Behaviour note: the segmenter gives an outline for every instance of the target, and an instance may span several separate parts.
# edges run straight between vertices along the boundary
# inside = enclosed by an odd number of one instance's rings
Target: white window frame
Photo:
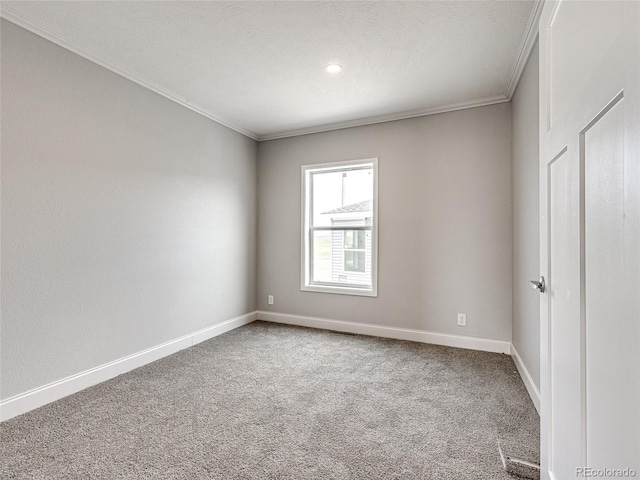
[[[363,159],[308,165],[301,166],[301,287],[301,291],[377,297],[378,251],[378,158]],[[309,222],[310,198],[310,185],[311,173],[334,170],[355,168],[369,166],[373,168],[373,189],[371,243],[371,287],[362,287],[319,284],[310,283],[310,226]],[[353,227],[345,227],[349,230],[353,230]]]

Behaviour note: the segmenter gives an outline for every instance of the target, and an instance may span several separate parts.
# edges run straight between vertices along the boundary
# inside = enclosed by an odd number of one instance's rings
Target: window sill
[[[323,293],[336,294],[351,295],[360,296],[377,297],[377,292],[375,288],[371,289],[365,289],[350,287],[327,286],[309,285],[303,285],[300,290],[305,291]]]

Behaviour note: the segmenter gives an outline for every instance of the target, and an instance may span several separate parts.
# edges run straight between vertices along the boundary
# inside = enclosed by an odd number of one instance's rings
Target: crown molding
[[[515,60],[510,79],[505,95],[510,100],[514,94],[521,77],[530,55],[533,49],[538,36],[538,27],[539,21],[545,0],[536,0],[533,8]]]
[[[155,83],[121,67],[84,46],[38,22],[31,19],[4,4],[0,4],[0,16],[8,21],[105,68],[154,92],[230,129],[257,141],[264,141],[369,125],[443,113],[501,103],[510,101],[519,81],[538,34],[538,23],[544,0],[535,0],[535,4],[527,25],[526,32],[520,45],[506,93],[502,95],[495,95],[477,99],[422,109],[368,117],[261,135],[227,121],[207,109],[195,104]]]
[[[431,115],[478,107],[502,103],[510,101],[505,95],[496,95],[469,101],[456,103],[430,108],[390,114],[363,118],[341,122],[333,123],[269,134],[259,136],[257,141],[264,141],[304,135],[348,128],[363,126],[387,122]]]
[[[0,17],[45,39],[101,66],[160,95],[181,105],[203,116],[254,140],[258,140],[258,136],[253,132],[238,126],[225,120],[204,108],[195,104],[155,83],[121,67],[108,59],[92,51],[85,46],[78,43],[40,23],[29,18],[2,3],[0,10]]]

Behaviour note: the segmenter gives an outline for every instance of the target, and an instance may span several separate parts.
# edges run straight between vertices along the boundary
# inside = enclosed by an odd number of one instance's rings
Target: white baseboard
[[[259,319],[270,322],[382,337],[499,353],[511,354],[519,372],[537,410],[540,408],[540,394],[516,349],[509,342],[482,338],[438,333],[425,331],[296,315],[262,311],[255,311],[217,324],[145,350],[9,398],[0,402],[0,421],[4,421],[42,406],[142,366]]]
[[[511,354],[518,371],[539,415],[540,413],[540,394],[538,389],[529,372],[513,344],[511,344]]]
[[[252,322],[256,320],[257,312],[250,313],[233,318],[181,337],[119,359],[85,371],[4,400],[0,402],[0,421],[4,421],[42,406],[132,370],[229,331]]]
[[[500,353],[510,354],[511,342],[474,337],[438,333],[425,331],[352,322],[288,314],[262,311],[257,311],[257,319],[270,322],[352,333],[411,341],[469,349]]]

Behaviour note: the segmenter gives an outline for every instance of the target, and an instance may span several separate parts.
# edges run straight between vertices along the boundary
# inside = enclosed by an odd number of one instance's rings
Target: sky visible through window
[[[373,177],[372,168],[342,172],[314,173],[313,178],[313,226],[331,226],[331,216],[323,213],[342,207],[372,199],[373,189]]]

